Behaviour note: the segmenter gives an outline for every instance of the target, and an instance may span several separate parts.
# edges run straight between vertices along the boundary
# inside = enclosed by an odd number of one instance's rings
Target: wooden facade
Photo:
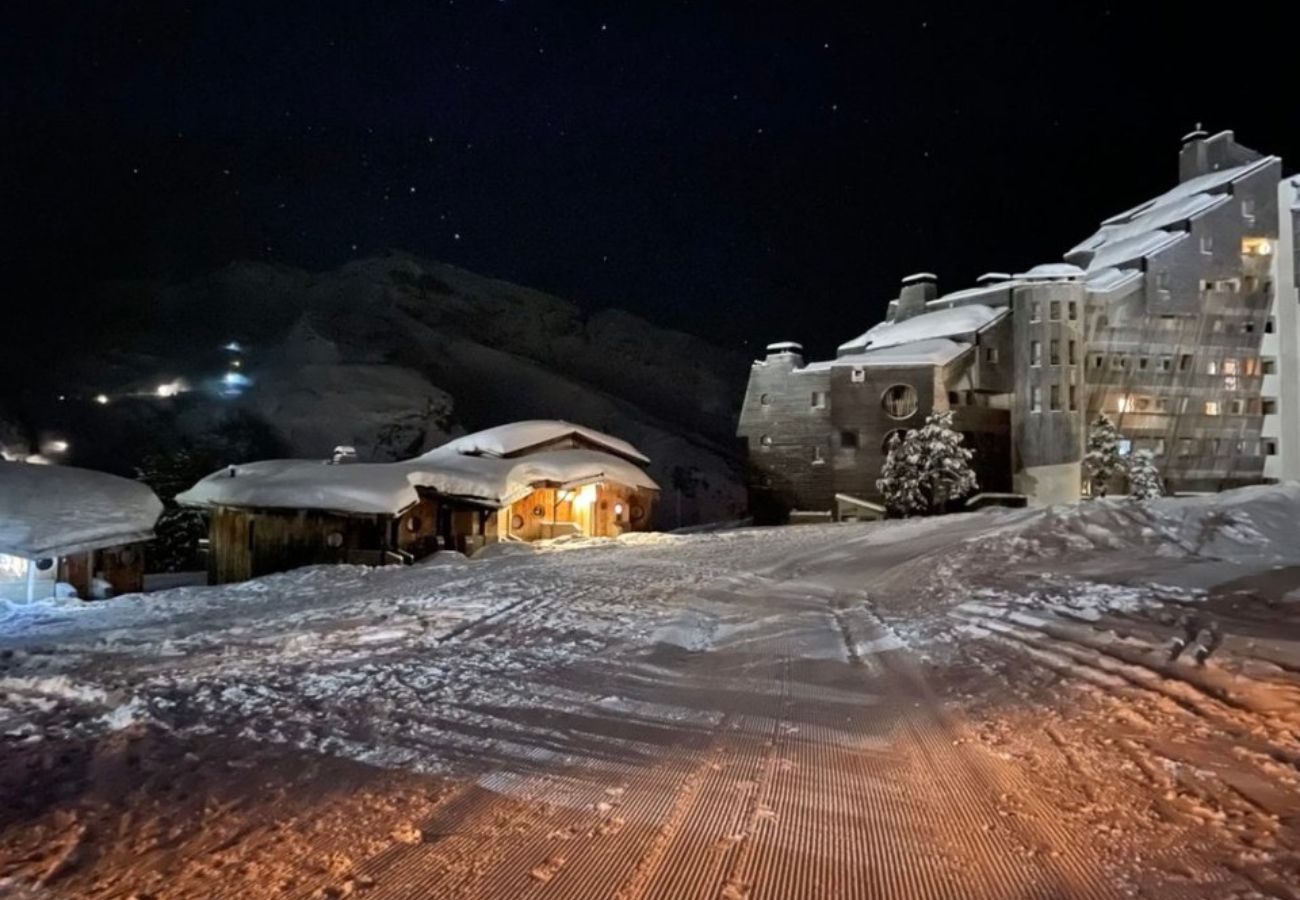
[[[445,548],[469,553],[500,540],[530,541],[567,535],[608,536],[651,528],[657,492],[614,483],[601,483],[567,489],[544,485],[503,510],[422,492],[420,501],[398,514],[349,514],[325,511],[218,506],[212,510],[209,535],[209,581],[214,584],[229,583],[309,565],[343,563],[369,565],[407,564]]]
[[[142,591],[144,586],[145,550],[143,543],[130,543],[122,545],[71,554],[60,558],[58,568],[58,580],[72,585],[82,599],[94,598],[93,581],[97,575],[107,582],[114,596]]]
[[[615,537],[625,532],[650,530],[658,492],[613,483],[602,483],[567,489],[552,486],[541,487],[497,514],[497,539],[527,541],[573,535]]]

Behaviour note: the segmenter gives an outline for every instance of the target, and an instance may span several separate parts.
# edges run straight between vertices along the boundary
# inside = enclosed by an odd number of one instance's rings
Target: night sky
[[[1233,128],[1244,143],[1300,162],[1300,118],[1295,107],[1297,24],[1256,6],[1246,29],[1221,31],[1189,12],[1126,12],[1124,4],[1040,4],[1033,13],[952,12],[927,4],[606,2],[226,3],[33,3],[8,5],[0,35],[0,88],[5,134],[0,166],[4,259],[13,297],[31,299],[23,323],[70,327],[95,286],[123,276],[189,276],[243,257],[323,269],[394,247],[557,293],[593,309],[614,305],[744,351],[774,339],[799,339],[821,354],[878,319],[903,274],[934,270],[946,290],[969,285],[977,274],[1055,260],[1104,218],[1172,185],[1179,137],[1201,120],[1208,129]]]

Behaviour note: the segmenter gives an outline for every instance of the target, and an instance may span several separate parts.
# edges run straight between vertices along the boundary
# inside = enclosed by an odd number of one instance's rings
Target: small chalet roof
[[[981,304],[969,304],[955,307],[930,311],[899,322],[883,322],[876,325],[860,336],[839,346],[842,353],[876,350],[897,345],[930,339],[955,337],[979,332],[1008,313],[1006,308],[997,309]]]
[[[33,559],[48,558],[151,539],[154,525],[164,506],[147,484],[97,471],[71,467],[0,461],[0,553]]]
[[[628,442],[593,429],[560,420],[526,420],[494,427],[455,439],[429,452],[426,456],[454,452],[459,454],[507,457],[520,455],[530,450],[571,438],[587,442],[615,454],[644,464],[650,461]]]
[[[334,465],[314,460],[273,460],[233,466],[210,474],[176,499],[186,505],[258,508],[313,509],[355,514],[398,514],[419,501],[418,487],[492,507],[506,506],[543,484],[568,487],[608,480],[634,487],[658,490],[658,485],[635,462],[615,453],[583,448],[546,449],[514,456],[501,455],[507,448],[545,445],[556,439],[555,429],[501,427],[458,439],[411,460],[389,463],[357,463]],[[600,435],[625,447],[640,460],[646,458],[627,443]],[[569,426],[560,438],[581,427],[560,423]],[[552,436],[537,441],[537,434]]]

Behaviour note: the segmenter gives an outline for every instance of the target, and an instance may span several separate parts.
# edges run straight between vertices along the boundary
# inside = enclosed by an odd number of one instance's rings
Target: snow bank
[[[149,487],[139,482],[100,472],[70,467],[26,464],[0,461],[0,553],[33,559],[59,556],[153,538],[153,526],[164,507]]]

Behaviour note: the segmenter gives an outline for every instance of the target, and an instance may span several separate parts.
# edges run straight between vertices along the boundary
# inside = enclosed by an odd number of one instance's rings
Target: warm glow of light
[[[588,484],[581,487],[573,497],[572,503],[576,506],[590,506],[596,501],[597,495],[596,485],[592,484]]]
[[[624,505],[621,503],[615,503],[615,512],[616,516],[622,516],[624,509]]]
[[[242,368],[242,361],[238,359],[231,360],[232,367],[237,368]]]
[[[1273,250],[1272,243],[1268,238],[1258,237],[1246,237],[1242,239],[1242,255],[1267,256],[1271,255]]]
[[[1132,407],[1132,398],[1128,395],[1121,395],[1117,400],[1117,411],[1121,413],[1128,412]]]
[[[42,448],[43,452],[53,454],[62,454],[67,452],[69,445],[67,441],[60,439],[54,439],[46,442]]]
[[[167,383],[160,384],[156,387],[155,392],[156,396],[163,398],[169,398],[174,397],[188,389],[187,385],[182,379],[177,379]]]
[[[97,394],[94,398],[94,402],[101,405],[105,405],[109,403],[109,398],[106,394]]]

